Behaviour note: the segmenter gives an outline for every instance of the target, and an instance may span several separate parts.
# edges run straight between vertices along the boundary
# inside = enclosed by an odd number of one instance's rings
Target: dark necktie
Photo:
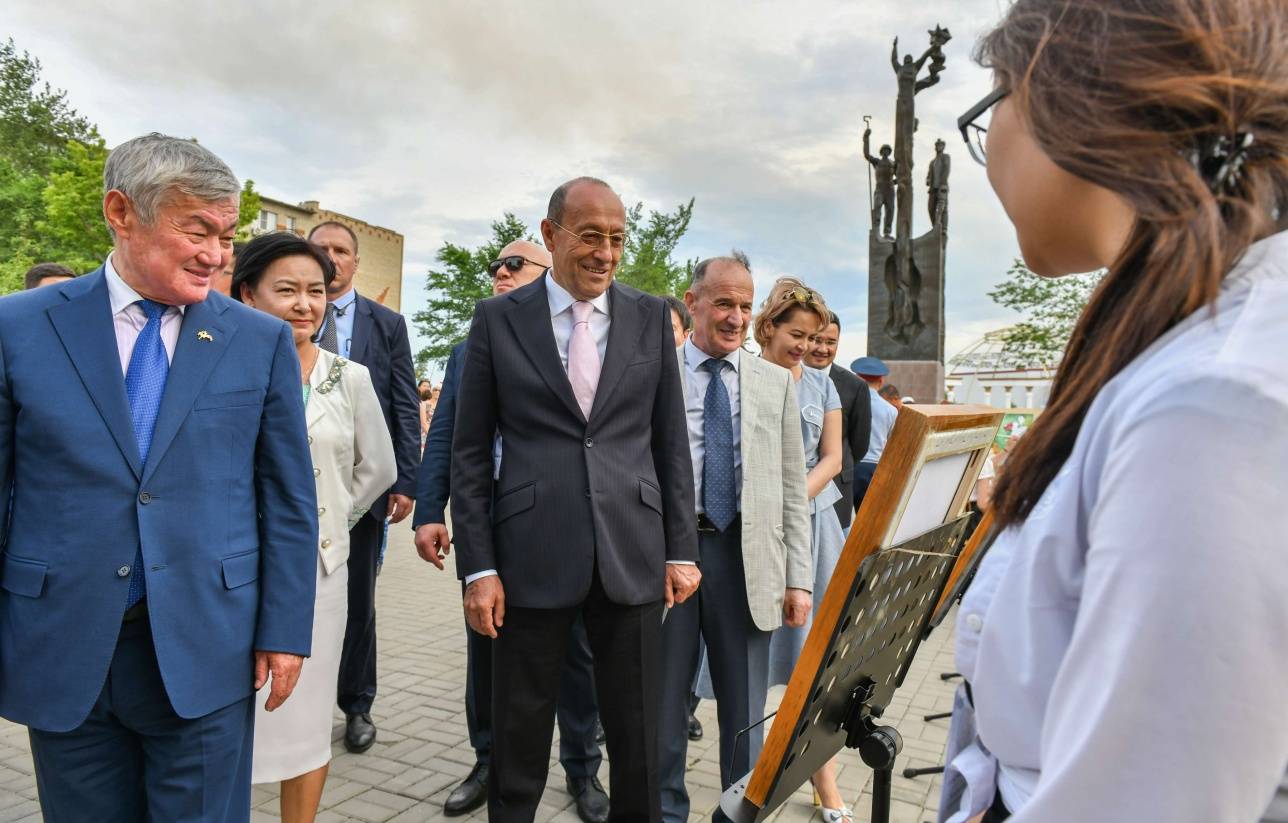
[[[336,324],[337,309],[334,303],[328,302],[326,307],[324,325],[318,344],[325,350],[334,354],[338,354],[338,341]]]
[[[736,488],[735,484],[731,405],[729,395],[721,377],[722,370],[730,365],[726,360],[711,358],[700,365],[712,375],[704,397],[704,441],[705,445],[703,467],[703,505],[706,515],[720,531],[726,530],[736,517]]]
[[[137,338],[126,373],[125,385],[132,416],[132,425],[142,465],[146,465],[156,421],[168,376],[169,363],[160,334],[161,319],[168,306],[149,300],[138,301],[147,319]],[[126,607],[127,610],[146,596],[146,584],[140,543],[132,568]]]

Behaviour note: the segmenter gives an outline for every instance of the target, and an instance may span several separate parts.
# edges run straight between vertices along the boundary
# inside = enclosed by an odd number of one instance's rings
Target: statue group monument
[[[867,354],[883,359],[891,369],[889,381],[921,403],[938,403],[944,396],[944,281],[948,215],[948,179],[951,167],[943,139],[935,142],[936,153],[926,173],[930,230],[916,238],[912,237],[913,211],[913,140],[917,125],[914,102],[915,95],[937,83],[946,63],[942,47],[952,38],[948,30],[937,26],[930,34],[930,47],[916,60],[909,54],[900,59],[896,37],[890,59],[897,81],[894,146],[882,145],[875,157],[871,151],[871,127],[864,130],[863,153],[873,172],[869,245],[868,320]]]

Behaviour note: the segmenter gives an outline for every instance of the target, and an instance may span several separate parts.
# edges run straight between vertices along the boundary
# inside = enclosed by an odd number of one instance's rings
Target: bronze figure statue
[[[870,150],[871,128],[866,128],[863,137],[863,148],[864,156],[874,169],[875,185],[874,199],[871,210],[872,229],[876,231],[880,228],[884,237],[891,238],[895,208],[895,177],[896,169],[890,144],[882,145],[879,150],[880,157],[874,157]]]
[[[930,163],[926,180],[928,191],[928,209],[931,222],[945,230],[947,229],[948,180],[951,168],[951,158],[945,151],[945,141],[941,139],[935,141],[935,156]]]

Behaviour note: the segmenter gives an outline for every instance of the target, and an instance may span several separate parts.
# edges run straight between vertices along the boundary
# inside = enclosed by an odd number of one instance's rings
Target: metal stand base
[[[867,705],[872,693],[872,683],[865,683],[855,688],[851,695],[852,702],[849,718],[844,726],[848,733],[845,745],[849,748],[857,749],[863,762],[874,770],[872,793],[871,823],[888,823],[890,817],[892,778],[895,761],[902,747],[902,739],[895,727],[877,725],[874,719],[880,716],[880,711]]]

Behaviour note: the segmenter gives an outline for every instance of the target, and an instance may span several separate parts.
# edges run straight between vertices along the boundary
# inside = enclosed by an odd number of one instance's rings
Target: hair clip
[[[1249,151],[1256,139],[1250,131],[1239,131],[1232,136],[1222,135],[1205,137],[1191,153],[1191,163],[1195,166],[1214,194],[1234,195],[1238,193]]]

